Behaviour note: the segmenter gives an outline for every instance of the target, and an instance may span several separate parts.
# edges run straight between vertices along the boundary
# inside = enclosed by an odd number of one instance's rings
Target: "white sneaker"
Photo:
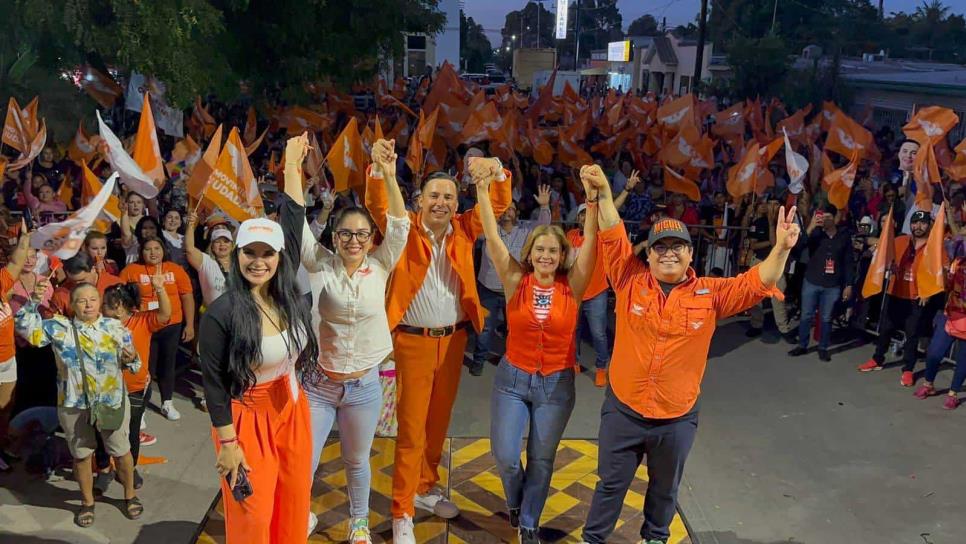
[[[457,517],[460,513],[459,508],[445,497],[442,490],[438,487],[431,490],[426,495],[417,495],[414,500],[415,507],[424,510],[428,511],[441,518],[446,519],[452,519]]]
[[[162,402],[161,412],[168,420],[172,421],[176,421],[180,419],[181,415],[174,407],[171,400]]]
[[[394,544],[416,544],[416,540],[414,534],[414,526],[411,516],[405,515],[401,518],[393,518],[393,540]]]
[[[309,520],[308,527],[308,536],[311,536],[314,532],[316,528],[318,523],[318,519],[317,515],[310,511],[309,510],[308,517],[309,515],[308,522]]]

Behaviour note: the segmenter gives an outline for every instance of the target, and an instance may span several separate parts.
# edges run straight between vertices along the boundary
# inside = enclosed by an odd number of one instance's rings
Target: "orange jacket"
[[[394,328],[399,324],[412,301],[422,285],[430,264],[431,252],[430,242],[425,233],[419,215],[409,212],[411,223],[406,247],[391,277],[387,295],[387,313],[390,329]],[[454,270],[458,275],[461,288],[460,304],[464,312],[470,319],[476,331],[481,331],[485,314],[478,295],[473,257],[473,244],[483,231],[478,212],[475,207],[470,211],[455,215],[452,220],[453,234],[446,239],[446,253]],[[367,171],[367,184],[365,196],[366,206],[381,231],[386,232],[388,205],[388,198],[383,179],[371,177],[371,172]],[[491,183],[489,191],[495,216],[499,217],[512,202],[512,179],[509,171],[504,169],[505,181]]]
[[[679,417],[692,409],[698,397],[716,321],[749,308],[770,294],[783,299],[781,292],[762,283],[757,266],[734,278],[716,279],[696,276],[692,269],[688,269],[687,280],[673,289],[668,298],[644,263],[634,255],[622,223],[600,232],[607,275],[616,293],[616,338],[610,365],[610,384],[617,398],[643,417],[661,419]]]

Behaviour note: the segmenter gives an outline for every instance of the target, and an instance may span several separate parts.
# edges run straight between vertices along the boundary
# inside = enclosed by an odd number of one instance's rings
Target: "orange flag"
[[[916,275],[917,289],[920,299],[924,299],[945,291],[944,280],[944,266],[945,262],[944,241],[946,222],[945,202],[941,204],[930,231],[924,251],[923,257],[918,264]]]
[[[202,156],[200,160],[196,162],[192,170],[187,186],[187,190],[190,196],[196,200],[200,200],[217,162],[221,152],[222,126],[219,124],[209,143],[208,147]]]
[[[84,91],[102,107],[108,109],[112,107],[118,98],[124,95],[124,89],[106,74],[86,64],[82,69],[82,72],[79,84]]]
[[[697,127],[696,100],[691,93],[660,106],[657,113],[657,118],[658,122],[673,131],[677,131],[683,126],[689,123]]]
[[[213,171],[206,184],[202,194],[203,198],[235,220],[240,222],[260,216],[259,209],[262,205],[253,174],[237,128],[232,128]]]
[[[409,140],[409,146],[407,154],[406,161],[417,180],[422,177],[422,173],[424,160],[424,150],[432,145],[433,135],[434,137],[438,116],[438,109],[434,109],[427,119],[420,110],[420,120],[415,132]]]
[[[3,179],[6,169],[7,166],[9,161],[8,160],[5,156],[0,155],[0,179]]]
[[[748,145],[742,158],[734,166],[730,168],[728,173],[727,190],[732,196],[737,199],[756,190],[759,151],[760,147],[756,140],[752,140]]]
[[[491,139],[493,133],[501,128],[503,121],[493,102],[487,102],[481,109],[472,113],[466,122],[460,135],[460,140],[465,144],[469,145]]]
[[[883,291],[885,282],[885,274],[892,269],[895,263],[895,254],[893,208],[890,208],[871,263],[862,287],[862,297],[868,299]]]
[[[25,152],[29,147],[30,137],[25,127],[21,109],[15,98],[10,97],[8,101],[8,106],[5,121],[3,128],[2,143],[9,145],[21,153]]]
[[[700,134],[697,128],[693,123],[687,122],[682,125],[680,130],[675,137],[670,140],[661,150],[658,156],[658,160],[675,167],[681,167],[689,163],[692,157],[698,155],[697,147],[701,144]],[[713,156],[709,162],[706,156],[704,160],[713,165]]]
[[[385,139],[379,116],[377,115],[375,119],[374,126],[374,142],[381,139]]]
[[[42,151],[46,144],[47,133],[45,121],[41,121],[40,127],[37,133],[29,143],[28,149],[19,156],[18,159],[10,163],[8,167],[9,171],[17,171],[29,165]]]
[[[91,138],[84,129],[83,122],[79,122],[78,128],[68,148],[68,155],[71,160],[78,163],[87,163],[96,155],[96,148]]]
[[[553,160],[554,151],[553,146],[547,142],[539,131],[534,130],[532,118],[527,123],[527,132],[529,141],[531,142],[533,159],[539,164],[545,166],[550,164]]]
[[[935,152],[935,145],[944,139],[946,135],[959,121],[958,117],[952,110],[936,106],[932,106],[919,109],[914,117],[902,128],[907,137],[916,141],[921,145],[915,159],[913,173],[917,186],[916,204],[922,209],[930,209],[932,202],[932,191],[930,183],[941,183],[941,176]]]
[[[715,121],[714,125],[711,126],[711,132],[719,137],[732,138],[745,134],[745,129],[744,108],[741,102],[727,109],[712,115]]]
[[[826,176],[823,182],[828,188],[828,199],[831,204],[840,210],[846,209],[857,172],[859,159],[859,151],[855,150],[849,163],[842,168],[833,171]]]
[[[966,179],[966,139],[958,144],[954,150],[955,154],[955,158],[950,166],[945,169],[952,179],[956,181],[961,181]]]
[[[323,170],[325,161],[325,157],[323,156],[321,147],[316,137],[314,132],[308,131],[309,148],[310,147],[304,162],[304,171],[310,177],[318,177],[323,175]]]
[[[249,146],[257,138],[257,123],[256,112],[253,106],[250,106],[247,112],[245,129],[244,130],[244,140]]]
[[[132,156],[134,160],[147,176],[153,180],[156,186],[161,187],[166,179],[158,141],[156,127],[147,90],[144,94],[143,104]]]
[[[853,152],[857,152],[860,160],[875,153],[873,137],[871,133],[848,116],[839,110],[835,112],[831,122],[825,146],[826,150],[833,151],[843,156],[851,159]]]
[[[666,191],[684,194],[691,200],[696,202],[700,201],[700,190],[697,183],[673,171],[667,166],[665,166],[664,185]]]
[[[245,146],[246,153],[249,157],[256,151],[263,141],[269,130],[269,127],[266,127],[263,131],[261,135],[257,137],[255,141],[250,144]]]
[[[550,106],[553,101],[553,91],[557,74],[557,68],[555,65],[553,72],[545,85],[540,90],[537,100],[528,108],[527,113],[528,119],[537,120],[544,111]]]
[[[579,168],[585,165],[593,164],[593,159],[583,148],[578,142],[575,128],[576,124],[568,128],[560,127],[560,131],[558,147],[558,151],[561,162],[573,168]]]
[[[326,157],[326,163],[334,178],[334,191],[340,192],[350,188],[365,185],[365,158],[356,117],[351,117],[348,123],[330,149]]]
[[[199,134],[201,138],[206,138],[210,136],[215,129],[216,123],[214,119],[202,104],[200,95],[197,95],[195,101],[194,108],[189,122],[195,127],[195,131]]]

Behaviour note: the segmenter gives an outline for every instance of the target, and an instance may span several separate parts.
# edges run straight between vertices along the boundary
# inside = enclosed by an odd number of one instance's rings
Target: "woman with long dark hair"
[[[161,275],[164,280],[164,286],[172,305],[171,319],[168,325],[152,335],[150,360],[149,364],[152,377],[158,382],[162,402],[161,411],[166,418],[173,421],[180,419],[180,414],[173,406],[173,396],[175,384],[175,366],[179,342],[189,342],[194,338],[195,304],[192,285],[189,277],[183,268],[169,260],[167,248],[161,238],[148,236],[140,241],[140,258],[138,262],[130,264],[121,272],[120,279],[124,282],[134,282],[140,286],[142,310],[152,310],[158,307],[158,299],[151,282],[152,275]]]
[[[304,217],[304,200],[300,167],[308,150],[307,137],[289,139],[286,151],[285,192],[288,197],[280,207],[280,221],[287,236],[302,236],[301,261],[309,273],[312,295],[314,331],[319,333],[321,384],[305,384],[312,418],[312,467],[308,476],[310,483],[318,466],[323,447],[334,425],[338,421],[342,458],[346,466],[350,521],[347,540],[351,544],[371,544],[368,522],[371,475],[369,457],[383,402],[378,366],[392,353],[392,341],[385,305],[385,293],[388,280],[407,242],[410,222],[396,178],[394,141],[378,140],[373,147],[373,175],[383,178],[389,198],[388,222],[383,242],[374,249],[375,223],[364,208],[346,207],[337,216],[332,238],[335,253],[316,241]],[[310,514],[310,534],[319,519]]]
[[[226,292],[209,306],[200,324],[199,347],[206,399],[212,424],[226,520],[226,539],[229,544],[284,544],[306,542],[311,489],[307,475],[311,467],[311,424],[308,401],[296,377],[300,375],[306,384],[319,383],[318,357],[319,351],[308,306],[295,287],[300,245],[297,237],[286,238],[279,224],[264,218],[245,220],[238,229]]]
[[[511,526],[518,528],[520,544],[539,543],[537,535],[541,515],[548,495],[556,451],[575,404],[576,331],[579,306],[595,267],[597,251],[580,251],[572,266],[567,266],[568,240],[559,226],[541,225],[530,232],[518,262],[510,253],[501,237],[491,201],[487,179],[481,175],[475,179],[479,209],[488,253],[505,289],[507,326],[506,353],[498,365],[491,396],[491,443],[507,500]],[[588,177],[588,165],[581,170],[581,178],[588,198],[584,224],[585,248],[595,248],[597,243],[597,190],[592,190]],[[528,429],[525,468],[521,462],[521,447]]]

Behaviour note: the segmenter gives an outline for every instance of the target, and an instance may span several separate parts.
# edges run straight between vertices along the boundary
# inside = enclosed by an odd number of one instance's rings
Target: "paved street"
[[[957,507],[966,483],[966,472],[961,470],[962,451],[966,451],[966,409],[944,412],[941,398],[919,401],[898,384],[898,368],[862,375],[853,369],[872,353],[870,345],[833,353],[832,363],[821,363],[814,353],[794,360],[785,355],[789,347],[766,332],[764,339],[747,340],[742,322],[722,325],[716,338],[704,385],[700,430],[690,458],[680,504],[695,543],[708,544],[838,543],[959,544],[966,533],[966,520]],[[183,420],[172,424],[152,414],[150,431],[158,434],[159,444],[144,449],[146,455],[167,455],[169,463],[144,467],[146,483],[141,493],[147,509],[142,523],[125,520],[117,507],[120,489],[117,485],[107,494],[115,503],[98,503],[96,527],[87,531],[74,528],[69,510],[77,504],[74,482],[40,483],[19,475],[0,475],[0,542],[53,543],[189,543],[217,490],[212,470],[213,456],[207,432],[207,415],[189,407],[190,401],[181,399]],[[481,379],[465,373],[450,435],[463,438],[486,437],[489,431],[488,394],[493,372],[489,366]],[[601,395],[588,372],[578,382],[578,405],[567,431],[567,438],[595,438]],[[939,386],[949,383],[950,370],[940,373]]]

